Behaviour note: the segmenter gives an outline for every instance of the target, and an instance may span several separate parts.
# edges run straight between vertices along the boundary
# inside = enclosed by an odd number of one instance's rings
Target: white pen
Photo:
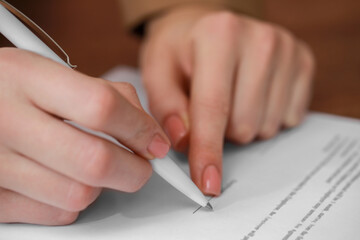
[[[51,37],[46,34],[43,30],[14,7],[5,1],[0,0],[0,32],[11,42],[18,48],[30,51],[51,59],[70,68],[75,67],[70,64],[69,57]],[[150,160],[153,170],[174,187],[201,206],[213,209],[212,207],[203,194],[179,166],[167,155],[164,159],[156,159]],[[17,14],[16,16],[23,20],[24,19],[29,22],[40,30],[42,34],[43,34],[53,42],[66,57],[66,62],[61,58],[46,44],[41,40],[27,27],[11,13]]]

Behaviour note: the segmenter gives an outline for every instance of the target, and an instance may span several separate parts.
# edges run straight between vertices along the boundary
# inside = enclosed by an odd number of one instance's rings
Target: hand
[[[71,224],[77,217],[79,212],[96,199],[103,187],[129,192],[137,191],[150,178],[152,171],[148,159],[165,156],[169,148],[169,141],[165,134],[154,120],[142,110],[134,89],[131,85],[123,83],[110,83],[104,80],[92,78],[76,72],[35,54],[16,49],[0,49],[0,222],[19,222],[52,225]],[[135,152],[134,154],[107,141],[79,130],[65,123],[62,119],[68,119],[89,128],[107,133]]]
[[[304,117],[309,103],[314,67],[314,59],[310,50],[306,45],[281,27],[223,10],[213,9],[197,6],[188,6],[173,10],[155,19],[148,25],[147,34],[142,53],[142,69],[144,82],[148,92],[151,111],[167,132],[174,148],[178,150],[185,150],[189,145],[189,160],[192,179],[206,195],[219,195],[221,191],[222,156],[224,137],[240,144],[246,144],[258,137],[262,139],[273,137],[281,127],[292,127],[298,125]]]

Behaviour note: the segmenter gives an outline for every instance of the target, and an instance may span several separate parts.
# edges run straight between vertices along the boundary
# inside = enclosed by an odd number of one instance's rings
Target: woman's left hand
[[[144,83],[148,92],[150,108],[154,115],[167,132],[176,150],[184,150],[189,148],[189,159],[192,179],[206,195],[219,195],[221,191],[222,157],[224,138],[228,139],[240,144],[249,143],[257,137],[265,139],[275,136],[281,127],[292,127],[298,125],[304,117],[309,103],[314,69],[314,58],[308,47],[286,30],[276,25],[233,13],[229,11],[191,5],[175,9],[155,19],[149,24],[147,36],[143,46],[142,57],[142,71]]]

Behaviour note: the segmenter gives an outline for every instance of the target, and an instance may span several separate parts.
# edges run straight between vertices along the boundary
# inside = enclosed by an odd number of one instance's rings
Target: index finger
[[[232,93],[232,82],[234,78],[235,60],[235,56],[233,52],[233,46],[231,38],[227,32],[221,31],[213,35],[207,36],[205,40],[200,38],[198,42],[194,44],[194,77],[191,89],[191,98],[190,109],[191,127],[190,138],[189,159],[192,178],[204,193],[208,195],[219,195],[221,191],[222,161],[222,156],[224,140],[224,136],[230,109]]]
[[[128,101],[122,94],[104,80],[93,78],[69,69],[61,65],[32,53],[14,54],[15,52],[20,50],[9,50],[8,54],[13,54],[17,62],[22,66],[32,66],[18,72],[15,67],[12,72],[13,77],[20,81],[24,81],[23,88],[30,101],[40,108],[48,112],[61,118],[68,119],[91,129],[104,132],[116,138],[124,145],[143,157],[150,159],[154,157],[164,157],[169,149],[170,144],[165,134],[157,123],[144,111]]]

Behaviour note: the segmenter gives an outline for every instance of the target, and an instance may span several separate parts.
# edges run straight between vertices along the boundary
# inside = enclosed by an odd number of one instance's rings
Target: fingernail
[[[159,158],[164,158],[167,154],[170,148],[170,145],[158,134],[156,134],[153,138],[151,142],[148,146],[148,150],[154,157]]]
[[[188,131],[183,121],[178,115],[174,114],[175,115],[171,115],[165,120],[164,125],[165,130],[167,133],[171,141],[173,147],[177,148],[175,149],[183,148],[183,146],[181,146],[183,142],[182,140],[186,137]]]
[[[206,195],[219,196],[221,192],[221,178],[218,170],[214,165],[210,165],[206,167],[203,173],[202,179],[203,181],[203,186],[202,184],[203,191]]]

